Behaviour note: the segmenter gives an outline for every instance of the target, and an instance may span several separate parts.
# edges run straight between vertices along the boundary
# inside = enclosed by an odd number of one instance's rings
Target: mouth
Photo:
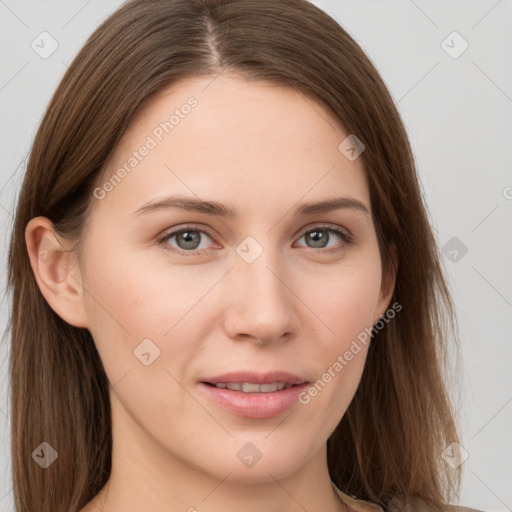
[[[204,384],[220,389],[227,389],[235,391],[240,391],[244,393],[271,393],[296,386],[296,384],[281,382],[277,382],[266,384],[249,383],[245,382],[244,383],[238,382],[221,382],[213,384],[214,383],[205,382]]]
[[[271,418],[282,414],[297,402],[298,394],[309,385],[308,381],[296,375],[286,372],[274,372],[263,374],[257,374],[253,372],[237,372],[208,378],[198,383],[203,392],[218,406],[235,415],[255,419]]]

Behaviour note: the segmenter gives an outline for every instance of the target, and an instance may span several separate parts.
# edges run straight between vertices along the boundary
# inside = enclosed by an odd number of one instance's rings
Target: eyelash
[[[191,226],[186,226],[166,234],[158,238],[158,243],[164,246],[164,250],[168,250],[175,254],[182,255],[188,257],[192,257],[201,255],[202,250],[194,250],[186,251],[173,247],[172,250],[167,242],[174,236],[183,232],[192,231],[206,234],[211,239],[215,242],[215,239],[207,231]],[[303,231],[300,237],[301,238],[307,234],[319,229],[323,229],[329,233],[333,233],[339,236],[344,242],[341,246],[329,249],[320,249],[308,248],[316,252],[335,253],[342,251],[347,246],[355,243],[354,238],[351,234],[341,230],[333,228],[329,226],[318,225]]]

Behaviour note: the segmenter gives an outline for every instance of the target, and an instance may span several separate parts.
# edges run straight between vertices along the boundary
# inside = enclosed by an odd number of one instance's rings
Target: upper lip
[[[251,371],[238,371],[207,378],[201,381],[203,382],[212,384],[223,383],[244,383],[265,384],[269,384],[277,382],[295,385],[303,384],[307,382],[307,380],[297,375],[288,372],[280,371],[276,371],[264,373],[258,373]]]

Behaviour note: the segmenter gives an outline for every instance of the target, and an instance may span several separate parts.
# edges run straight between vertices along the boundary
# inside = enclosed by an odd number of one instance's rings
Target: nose
[[[283,265],[277,264],[276,258],[270,258],[265,250],[254,262],[248,263],[242,259],[237,259],[234,266],[226,278],[228,299],[225,305],[225,328],[227,333],[232,339],[241,340],[249,340],[257,344],[266,344],[288,339],[296,333],[298,325],[297,306],[298,299],[294,294],[290,274],[286,272]]]

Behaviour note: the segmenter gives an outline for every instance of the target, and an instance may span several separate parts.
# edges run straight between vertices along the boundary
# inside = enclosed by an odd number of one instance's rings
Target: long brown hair
[[[12,294],[10,379],[11,391],[12,464],[15,504],[18,512],[77,512],[104,486],[110,475],[112,442],[109,384],[89,330],[69,325],[54,312],[42,296],[31,269],[25,241],[25,227],[36,215],[50,218],[60,236],[79,241],[84,235],[84,224],[106,161],[137,112],[158,92],[181,79],[230,72],[251,80],[263,80],[291,87],[326,106],[350,134],[354,134],[366,145],[362,157],[369,183],[371,204],[385,274],[394,267],[389,248],[395,243],[399,262],[393,299],[404,309],[373,337],[360,385],[346,413],[328,441],[328,465],[332,480],[345,492],[388,508],[393,498],[407,499],[418,497],[440,508],[460,487],[460,469],[450,469],[440,457],[446,446],[458,440],[458,430],[447,388],[447,353],[451,342],[458,349],[454,312],[407,135],[394,102],[373,64],[346,31],[324,12],[305,0],[132,0],[123,5],[94,32],[68,68],[51,101],[35,137],[19,197],[8,257],[8,289]],[[44,441],[57,450],[58,460],[44,471],[30,455]]]

